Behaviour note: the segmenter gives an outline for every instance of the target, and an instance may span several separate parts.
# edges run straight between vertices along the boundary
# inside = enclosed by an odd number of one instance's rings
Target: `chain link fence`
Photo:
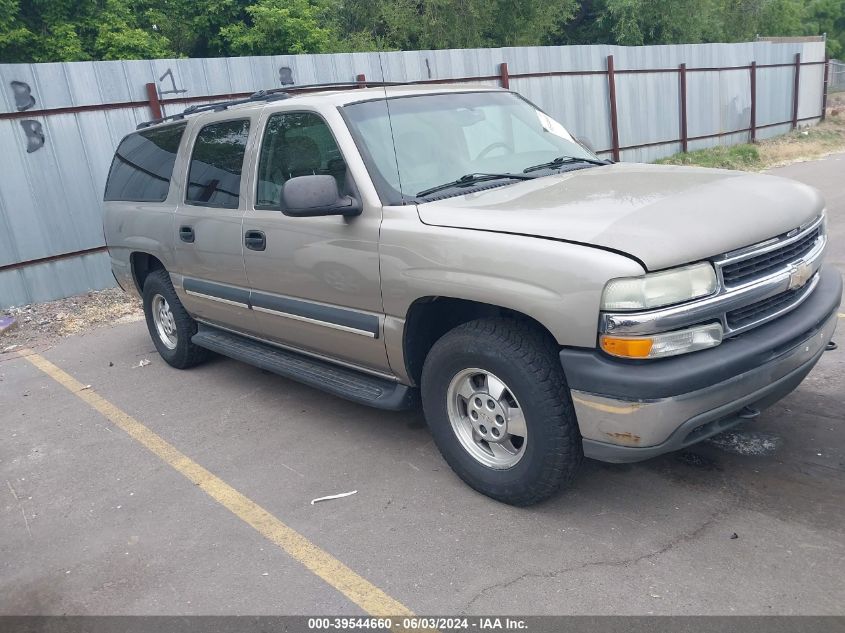
[[[828,91],[832,93],[845,91],[845,62],[838,60],[830,60],[828,86]]]

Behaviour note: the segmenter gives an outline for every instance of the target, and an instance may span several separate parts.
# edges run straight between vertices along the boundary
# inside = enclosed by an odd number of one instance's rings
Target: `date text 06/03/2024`
[[[369,617],[310,617],[307,622],[309,631],[323,631],[368,629],[389,631],[395,628],[399,630],[477,630],[481,631],[490,630],[527,630],[528,626],[524,619],[507,617],[436,617],[415,616],[402,618],[401,622],[388,617],[377,618]]]

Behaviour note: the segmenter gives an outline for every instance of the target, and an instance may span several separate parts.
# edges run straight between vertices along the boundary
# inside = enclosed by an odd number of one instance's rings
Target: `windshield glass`
[[[563,157],[596,160],[595,156],[578,144],[561,124],[513,93],[491,91],[398,97],[347,105],[343,111],[382,196],[388,204],[399,204],[403,199],[416,198],[420,192],[458,179],[467,174],[480,173],[523,173],[524,169]],[[458,195],[469,189],[463,188],[453,192]]]

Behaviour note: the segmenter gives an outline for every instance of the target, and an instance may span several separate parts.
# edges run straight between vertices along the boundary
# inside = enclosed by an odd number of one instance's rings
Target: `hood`
[[[824,201],[815,189],[793,181],[768,175],[698,168],[636,164],[616,164],[573,171],[418,205],[420,220],[430,225],[520,234],[563,240],[601,247],[629,254],[644,263],[648,270],[657,270],[704,259],[759,242],[789,231],[817,217],[823,210]]]

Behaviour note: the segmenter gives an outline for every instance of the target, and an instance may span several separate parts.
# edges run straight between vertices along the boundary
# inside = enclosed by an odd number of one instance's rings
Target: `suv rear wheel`
[[[426,417],[436,444],[451,467],[467,484],[487,496],[512,505],[530,505],[548,498],[573,479],[583,457],[580,435],[563,372],[558,360],[554,341],[545,333],[527,323],[504,318],[475,320],[455,328],[436,342],[426,358],[422,376],[422,398]]]
[[[143,295],[143,306],[149,332],[158,352],[167,363],[179,369],[189,368],[205,360],[210,355],[208,351],[193,344],[190,339],[197,331],[197,324],[187,313],[176,294],[168,273],[163,268],[150,273],[144,282]]]

